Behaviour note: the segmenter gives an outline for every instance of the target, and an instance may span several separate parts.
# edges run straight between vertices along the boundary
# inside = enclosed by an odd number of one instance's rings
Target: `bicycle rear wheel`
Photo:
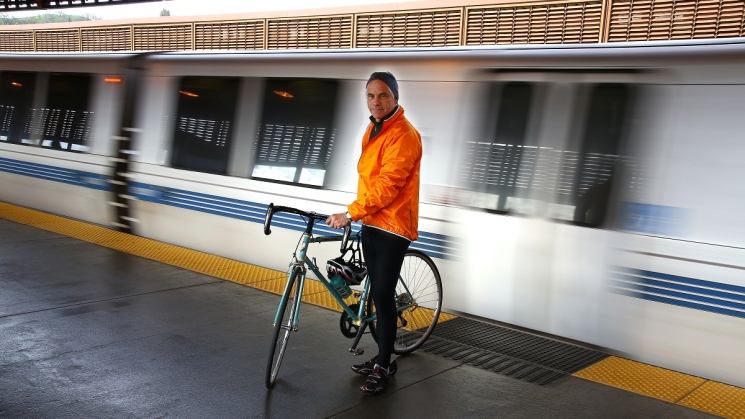
[[[396,289],[396,303],[399,310],[398,314],[396,335],[394,345],[394,354],[406,354],[412,352],[421,346],[431,334],[435,327],[439,318],[442,302],[442,286],[440,274],[431,258],[422,251],[411,249],[405,255]],[[372,296],[368,296],[367,310],[369,316],[375,311]],[[377,343],[376,320],[369,324],[371,334]]]
[[[267,388],[272,388],[279,370],[284,355],[287,348],[287,344],[292,328],[292,324],[295,312],[295,302],[297,297],[297,280],[300,276],[302,270],[295,268],[289,277],[287,287],[288,293],[282,296],[279,307],[280,315],[277,322],[274,326],[274,333],[269,355],[265,379],[265,384]]]

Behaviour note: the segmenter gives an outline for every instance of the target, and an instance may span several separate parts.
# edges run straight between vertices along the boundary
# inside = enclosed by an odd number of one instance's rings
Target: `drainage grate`
[[[494,325],[484,323],[464,318],[458,318],[438,325],[421,349],[477,367],[541,385],[546,385],[574,373],[607,357],[604,353]]]

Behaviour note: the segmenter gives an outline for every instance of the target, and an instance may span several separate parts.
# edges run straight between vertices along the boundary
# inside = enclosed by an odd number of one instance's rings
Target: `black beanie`
[[[372,80],[379,80],[385,83],[389,87],[397,101],[399,99],[398,84],[394,76],[389,72],[374,72],[367,81],[366,88]]]

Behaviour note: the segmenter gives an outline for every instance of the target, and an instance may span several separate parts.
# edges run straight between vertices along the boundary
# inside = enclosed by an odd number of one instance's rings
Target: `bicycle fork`
[[[297,271],[296,282],[294,285],[295,291],[294,299],[292,302],[295,306],[291,309],[290,316],[290,321],[288,324],[290,331],[297,331],[299,318],[299,313],[307,271],[302,263],[306,261],[306,254],[310,238],[310,234],[307,230],[301,238],[301,247],[299,253],[299,259],[296,259],[290,266],[290,275]],[[292,285],[289,280],[285,287],[283,295],[289,296],[293,291],[291,288]],[[275,324],[280,315],[279,308],[275,320]],[[311,219],[308,230],[312,229],[313,223]]]
[[[287,325],[280,325],[280,327],[286,328],[290,331],[297,331],[298,325],[298,315],[300,308],[302,294],[306,277],[306,273],[302,266],[296,265],[291,266],[289,276],[292,276],[296,270],[297,272],[294,283],[290,284],[289,278],[282,294],[282,300],[289,298],[293,292],[295,297],[293,301],[288,301],[287,304],[294,304],[290,311]],[[276,327],[284,307],[280,304],[275,315],[273,326]]]

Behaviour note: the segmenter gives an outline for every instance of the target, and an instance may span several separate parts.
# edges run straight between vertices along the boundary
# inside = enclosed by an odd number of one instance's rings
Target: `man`
[[[404,116],[404,110],[398,103],[398,83],[390,72],[375,72],[370,77],[366,86],[367,102],[371,121],[362,140],[362,151],[357,168],[359,176],[357,198],[349,207],[346,213],[333,214],[326,221],[332,228],[342,228],[352,221],[362,221],[361,239],[364,257],[371,285],[371,294],[376,307],[377,319],[376,331],[379,351],[377,356],[361,364],[354,365],[352,369],[355,373],[368,375],[367,381],[359,388],[365,394],[377,394],[382,392],[397,369],[396,361],[391,362],[397,326],[397,313],[395,301],[395,289],[405,253],[410,243],[418,238],[418,213],[420,165],[422,153],[421,136]]]

